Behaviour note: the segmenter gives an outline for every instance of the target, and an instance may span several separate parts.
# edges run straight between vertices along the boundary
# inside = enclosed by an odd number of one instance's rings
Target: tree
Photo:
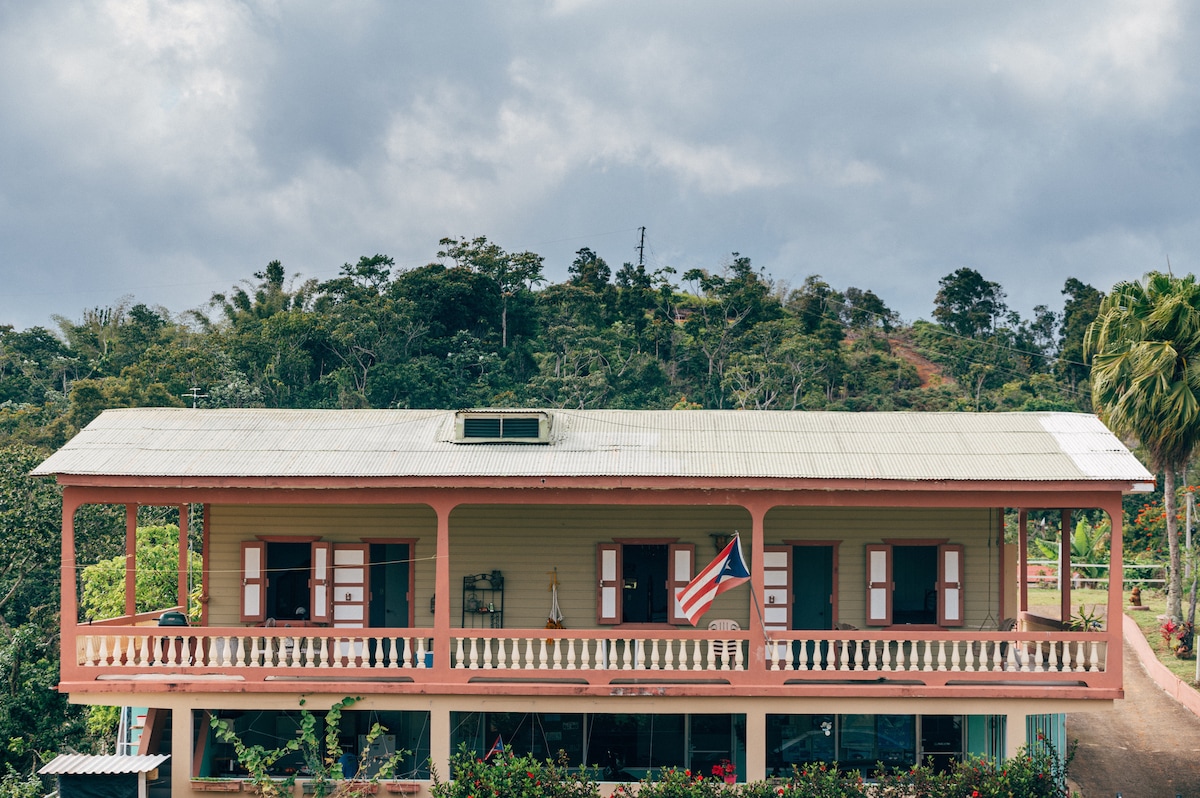
[[[937,322],[959,335],[966,337],[977,337],[996,330],[996,320],[1003,317],[1007,309],[1004,292],[999,284],[985,280],[979,272],[965,266],[939,280],[939,290],[935,298],[933,316]]]
[[[1097,317],[1086,332],[1084,354],[1092,358],[1092,399],[1105,421],[1117,434],[1136,438],[1148,455],[1155,469],[1163,471],[1170,570],[1166,614],[1181,618],[1182,575],[1176,502],[1176,474],[1186,465],[1200,439],[1200,287],[1192,275],[1180,278],[1154,271],[1146,276],[1144,284],[1136,281],[1119,282],[1101,303]]]
[[[438,257],[452,259],[456,266],[469,268],[494,280],[501,300],[501,347],[507,349],[509,336],[509,315],[510,301],[519,294],[530,292],[535,285],[545,282],[542,270],[543,257],[532,252],[508,253],[485,237],[480,236],[472,240],[444,238],[438,242],[444,248],[437,253]]]
[[[178,605],[179,527],[174,524],[139,526],[136,531],[136,560],[135,611],[141,613],[164,609]],[[81,579],[80,607],[88,621],[120,617],[125,614],[125,584],[126,562],[124,553],[83,567]],[[194,573],[199,573],[202,564],[200,554],[189,550],[186,567]],[[199,620],[200,605],[191,599],[186,610],[193,620]]]
[[[1060,330],[1057,372],[1069,385],[1071,389],[1084,384],[1089,377],[1089,368],[1084,355],[1084,341],[1088,327],[1096,318],[1104,294],[1093,287],[1074,278],[1067,278],[1061,293],[1068,297],[1064,305]]]

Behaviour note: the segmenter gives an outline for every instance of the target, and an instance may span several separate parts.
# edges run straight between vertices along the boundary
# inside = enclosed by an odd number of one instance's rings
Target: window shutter
[[[620,623],[622,615],[621,596],[621,545],[614,543],[600,543],[597,548],[597,565],[598,583],[597,606],[597,623],[608,625]]]
[[[330,597],[331,563],[333,543],[317,541],[312,543],[310,589],[310,611],[309,616],[312,621],[318,623],[328,623],[330,619],[330,611],[331,601]]]
[[[670,544],[668,548],[668,578],[667,582],[668,608],[668,622],[672,624],[686,624],[690,627],[691,623],[683,613],[679,601],[679,597],[693,577],[695,548],[694,544]]]
[[[333,555],[332,594],[331,609],[333,626],[342,627],[366,627],[369,588],[368,575],[369,544],[340,544],[335,546]]]
[[[942,626],[964,626],[964,596],[963,583],[964,547],[959,544],[943,544],[938,547],[938,623]]]
[[[764,585],[763,614],[764,628],[769,631],[785,631],[791,629],[791,555],[792,551],[790,546],[766,546],[763,553]]]
[[[265,572],[266,542],[255,541],[241,543],[242,582],[241,595],[240,621],[244,623],[260,623],[265,620],[266,582]]]
[[[867,595],[866,600],[866,624],[870,626],[886,626],[892,624],[892,605],[894,586],[892,578],[892,546],[883,544],[866,546]]]

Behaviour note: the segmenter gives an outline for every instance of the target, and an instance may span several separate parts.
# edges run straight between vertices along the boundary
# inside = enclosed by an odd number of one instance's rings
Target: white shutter
[[[763,614],[764,628],[769,631],[785,631],[791,629],[791,556],[792,550],[790,546],[766,546],[763,555],[764,581]]]
[[[866,603],[866,624],[870,626],[886,626],[892,624],[892,605],[894,586],[892,578],[892,547],[888,545],[866,545],[866,568],[867,580]]]
[[[668,548],[668,577],[667,584],[669,613],[668,622],[672,624],[692,624],[683,613],[678,599],[694,575],[694,544],[670,544]]]
[[[957,544],[943,544],[938,547],[938,623],[942,626],[964,626],[964,593],[963,586],[964,546]]]
[[[368,544],[337,544],[333,550],[331,618],[333,627],[366,627],[368,590],[367,579]]]
[[[240,620],[244,623],[260,623],[265,620],[266,582],[266,542],[255,541],[241,543],[242,578]]]
[[[330,591],[331,565],[333,544],[319,541],[312,543],[311,560],[309,619],[317,623],[328,623],[330,619],[331,596]]]
[[[597,623],[608,625],[620,623],[622,615],[621,598],[621,545],[614,543],[602,543],[597,546],[597,566],[598,582],[597,605]]]

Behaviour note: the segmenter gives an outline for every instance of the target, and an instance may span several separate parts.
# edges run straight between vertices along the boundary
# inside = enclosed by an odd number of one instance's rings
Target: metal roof
[[[37,771],[41,775],[60,775],[149,773],[170,758],[170,754],[150,755],[106,755],[60,754]]]
[[[56,475],[193,478],[308,478],[625,477],[759,478],[881,480],[1153,482],[1153,476],[1094,415],[1069,413],[870,413],[694,410],[684,411],[552,410],[549,444],[466,444],[454,442],[454,410],[326,410],[141,408],[107,410],[33,472],[38,475]]]

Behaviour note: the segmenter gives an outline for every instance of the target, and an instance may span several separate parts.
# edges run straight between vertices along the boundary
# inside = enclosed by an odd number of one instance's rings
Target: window
[[[344,627],[408,627],[411,623],[411,570],[409,566],[410,542],[358,543],[334,543],[320,540],[282,541],[271,540],[242,542],[242,585],[240,619],[243,623],[262,623],[271,619],[289,624],[325,624]]]
[[[636,543],[605,543],[598,546],[598,577],[597,622],[601,624],[687,624],[676,598],[691,579],[694,559],[694,546],[690,544],[640,542]]]
[[[841,770],[861,770],[864,774],[878,772],[880,764],[885,768],[904,767],[931,760],[936,769],[945,770],[961,759],[966,749],[964,716],[934,716],[854,714],[840,715],[768,715],[766,727],[767,751],[766,766],[768,774],[782,775],[790,772],[792,766],[812,762],[836,762]]]
[[[601,714],[501,712],[451,712],[451,745],[454,750],[462,746],[483,758],[499,738],[508,751],[541,759],[554,757],[560,751],[565,752],[569,766],[599,765],[601,780],[629,782],[656,775],[663,767],[690,768],[694,773],[709,774],[713,766],[728,758],[743,773],[745,768],[746,718],[740,714]]]
[[[963,626],[964,595],[963,584],[964,547],[957,544],[895,544],[872,544],[866,547],[867,604],[866,623],[873,626],[884,626],[896,624],[922,624],[946,626]]]

